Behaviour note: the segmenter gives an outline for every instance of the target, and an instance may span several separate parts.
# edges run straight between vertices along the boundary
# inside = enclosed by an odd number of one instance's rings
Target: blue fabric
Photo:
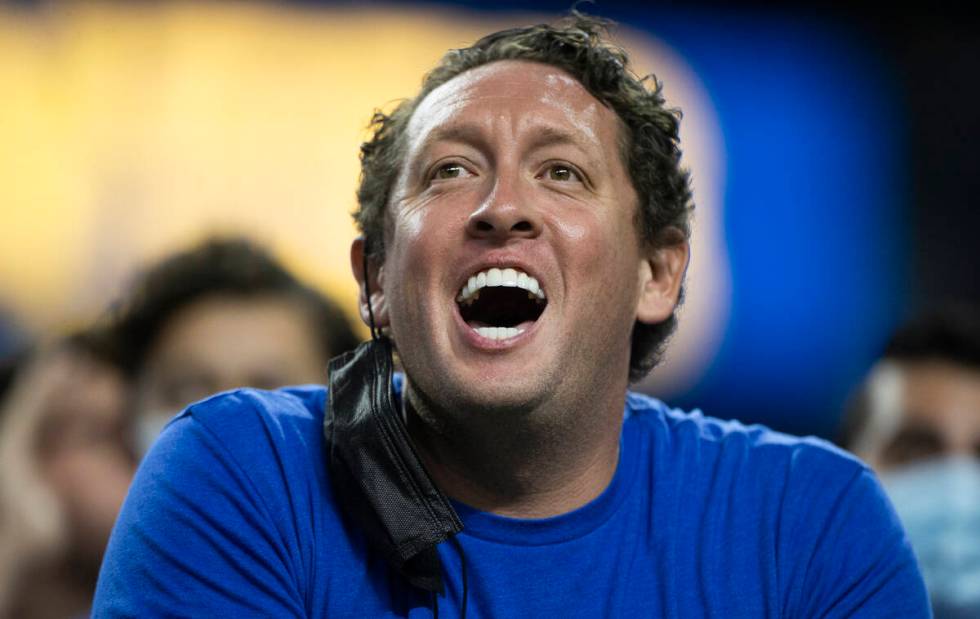
[[[468,617],[929,617],[926,592],[904,533],[873,474],[861,463],[821,441],[790,437],[767,430],[670,410],[658,401],[632,394],[627,397],[620,461],[614,480],[600,497],[574,512],[543,520],[515,520],[456,505],[466,527],[459,538],[468,565]],[[268,392],[241,390],[220,395],[190,407],[169,425],[140,467],[111,539],[97,589],[93,616],[432,617],[432,597],[404,585],[379,558],[366,550],[362,536],[338,514],[325,468],[322,426],[326,390],[315,386]],[[451,543],[440,546],[448,593],[438,599],[440,617],[459,617],[462,587],[460,556]]]

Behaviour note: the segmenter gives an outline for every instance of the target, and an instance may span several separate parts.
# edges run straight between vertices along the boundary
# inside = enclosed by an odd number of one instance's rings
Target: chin
[[[556,379],[547,372],[529,376],[526,371],[515,376],[511,373],[497,373],[482,371],[470,372],[457,370],[410,378],[414,391],[418,393],[432,413],[440,417],[447,416],[460,420],[473,416],[530,414],[552,398],[556,387]]]

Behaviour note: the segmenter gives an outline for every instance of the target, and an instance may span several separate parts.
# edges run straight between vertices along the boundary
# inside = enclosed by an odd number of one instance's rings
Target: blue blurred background
[[[752,3],[599,3],[580,6],[587,12],[608,17],[670,49],[695,76],[717,130],[714,147],[718,221],[698,222],[717,226],[718,269],[726,285],[696,287],[702,309],[692,309],[689,330],[697,331],[702,320],[718,333],[705,360],[642,386],[675,405],[795,432],[832,436],[848,392],[858,383],[898,321],[940,300],[980,301],[980,280],[974,273],[980,252],[972,234],[980,222],[973,200],[977,194],[980,87],[977,82],[980,36],[968,20],[897,12],[885,21],[869,10],[789,3],[776,10]],[[17,245],[10,239],[0,274],[9,279],[0,290],[1,315],[0,342],[9,349],[47,329],[88,318],[119,287],[132,267],[226,221],[219,217],[172,229],[168,236],[140,244],[123,230],[112,232],[119,216],[133,218],[128,206],[116,206],[88,229],[90,241],[78,250],[84,266],[61,287],[79,298],[92,289],[99,292],[86,302],[61,299],[55,292],[36,292],[12,282],[18,276],[38,280],[22,262],[33,252],[50,252],[51,238]],[[308,22],[329,22],[337,16],[419,13],[421,21],[404,20],[406,38],[433,14],[466,21],[466,44],[474,24],[554,17],[567,9],[569,2],[506,2],[383,3],[283,2],[212,4],[203,16],[219,33],[230,11],[284,12],[299,31]],[[270,238],[290,264],[353,306],[353,287],[344,280],[346,245],[353,234],[344,214],[352,205],[350,194],[329,195],[319,188],[317,209],[328,203],[342,214],[324,224],[340,249],[324,250],[316,240],[289,241],[289,231],[261,231],[269,213],[254,216],[257,234]],[[13,46],[16,32],[47,30],[32,46],[58,45],[51,23],[73,23],[62,4],[18,2],[0,6],[0,46]],[[103,192],[133,196],[138,204],[146,189],[119,169]],[[35,204],[17,197],[3,201],[4,217],[23,217]],[[0,161],[22,159],[23,153],[0,135]],[[356,149],[345,150],[344,175],[356,178]],[[97,19],[113,19],[119,5],[101,2]],[[8,168],[7,184],[38,182],[38,176],[20,176]],[[0,111],[0,131],[12,130],[19,117]],[[372,67],[386,59],[373,57],[363,76],[366,82],[379,81]],[[34,321],[32,307],[42,302],[51,311]],[[399,85],[401,94],[375,100],[375,106],[413,92]],[[680,336],[670,356],[685,356]],[[26,222],[18,229],[32,231],[45,225]],[[159,206],[150,221],[166,220]],[[379,52],[368,45],[359,51],[366,56]],[[157,46],[177,45],[177,34]],[[422,72],[413,69],[411,83],[418,83]],[[340,262],[324,272],[319,265]]]

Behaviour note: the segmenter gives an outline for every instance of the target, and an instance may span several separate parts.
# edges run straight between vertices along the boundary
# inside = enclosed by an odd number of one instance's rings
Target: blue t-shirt
[[[466,529],[457,537],[466,559],[469,618],[584,617],[929,617],[927,594],[901,526],[872,473],[858,461],[820,440],[790,437],[769,430],[672,410],[655,400],[630,393],[627,398],[618,469],[610,485],[596,500],[568,514],[540,520],[509,519],[455,504]],[[367,547],[359,530],[340,515],[327,475],[322,427],[326,391],[319,386],[272,391],[241,390],[219,395],[190,407],[169,425],[140,467],[110,541],[96,593],[93,616],[433,617],[432,595],[409,586]],[[439,546],[447,592],[437,600],[440,617],[459,617],[463,583],[460,551],[448,542]]]

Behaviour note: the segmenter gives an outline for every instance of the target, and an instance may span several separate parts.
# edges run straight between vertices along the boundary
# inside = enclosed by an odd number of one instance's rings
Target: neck
[[[582,506],[599,496],[612,480],[618,461],[623,405],[622,394],[608,402],[590,402],[590,406],[575,408],[557,406],[531,411],[484,411],[470,415],[445,415],[406,385],[408,408],[406,416],[409,432],[422,460],[438,487],[454,498],[475,508],[505,516],[524,518],[543,518],[563,514]]]

